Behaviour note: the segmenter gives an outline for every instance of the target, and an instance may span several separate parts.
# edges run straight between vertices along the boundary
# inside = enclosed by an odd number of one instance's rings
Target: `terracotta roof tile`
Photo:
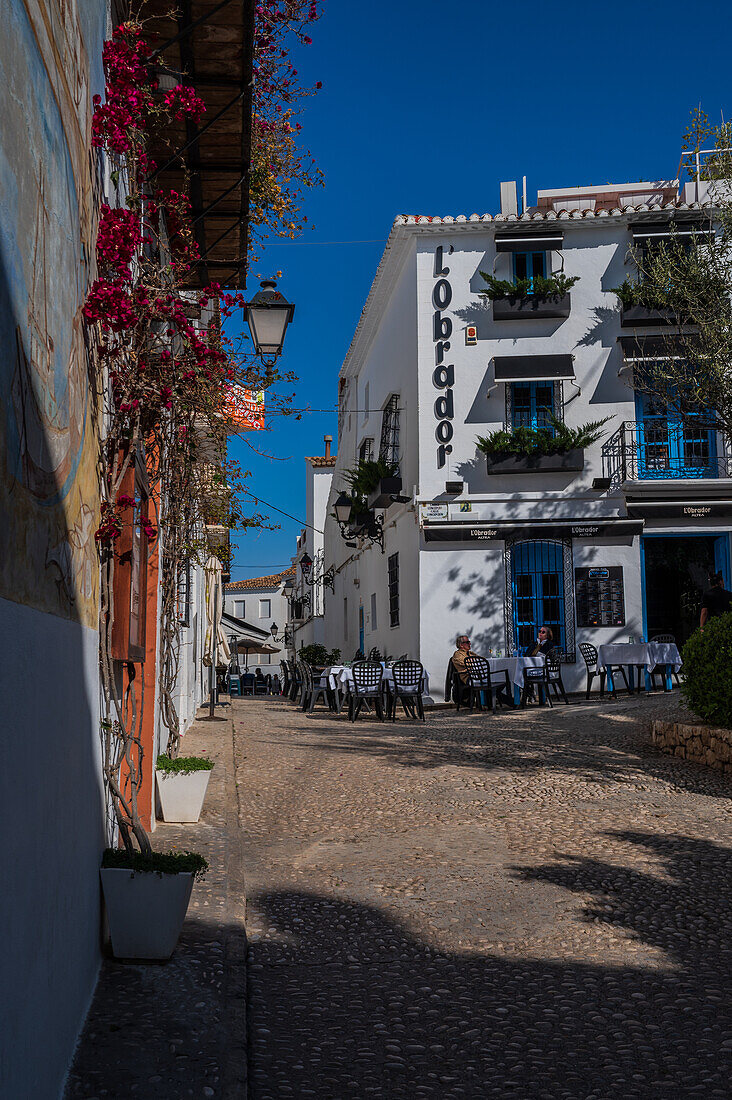
[[[295,565],[280,573],[268,575],[261,577],[229,583],[225,585],[225,592],[234,592],[261,589],[273,589],[278,587],[286,577],[295,576]]]
[[[305,460],[311,462],[314,467],[319,468],[331,468],[335,466],[336,462],[336,456],[332,456],[328,458],[321,456],[306,456]]]

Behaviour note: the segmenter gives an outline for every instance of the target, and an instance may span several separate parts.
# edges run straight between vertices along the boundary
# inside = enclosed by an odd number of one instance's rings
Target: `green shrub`
[[[158,756],[156,764],[157,769],[166,773],[187,775],[197,771],[206,771],[211,770],[214,766],[214,762],[208,758],[190,757],[178,757],[172,758],[164,753]]]
[[[198,853],[189,851],[154,852],[148,857],[136,851],[131,855],[124,849],[115,849],[109,848],[104,851],[101,867],[124,869],[140,872],[153,872],[161,874],[193,873],[197,879],[202,878],[208,869],[208,864],[204,857]]]
[[[690,709],[706,721],[721,727],[732,728],[732,611],[708,621],[703,632],[697,630],[683,647],[683,665],[684,679],[681,690]]]
[[[298,653],[298,657],[308,664],[320,667],[337,664],[339,662],[341,655],[340,649],[328,650],[324,645],[317,643],[312,643],[306,646],[302,646]]]

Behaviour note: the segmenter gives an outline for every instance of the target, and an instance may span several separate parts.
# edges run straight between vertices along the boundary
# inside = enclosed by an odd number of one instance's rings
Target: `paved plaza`
[[[234,700],[229,721],[204,736],[220,742],[222,769],[232,773],[206,812],[228,830],[219,853],[221,880],[202,891],[171,965],[171,1000],[196,995],[178,1006],[176,1023],[189,1067],[175,1070],[174,1039],[150,1003],[148,1023],[127,1021],[126,1042],[153,1029],[158,1071],[144,1067],[126,1091],[104,1074],[104,1049],[89,1047],[88,1032],[106,1011],[112,1013],[110,972],[126,1010],[143,985],[145,968],[107,963],[69,1096],[249,1096],[251,1100],[383,1098],[625,1098],[728,1097],[732,1061],[732,838],[730,781],[714,771],[660,754],[649,745],[648,718],[680,707],[677,694],[474,716],[440,708],[428,714],[427,723],[379,723],[370,715],[354,724],[320,709],[310,717],[276,698]],[[242,891],[246,893],[247,973],[240,922]],[[197,947],[202,927],[219,954]],[[196,828],[202,838],[218,826],[210,817]],[[248,1050],[237,1046],[246,1019]],[[185,749],[195,749],[196,729]]]

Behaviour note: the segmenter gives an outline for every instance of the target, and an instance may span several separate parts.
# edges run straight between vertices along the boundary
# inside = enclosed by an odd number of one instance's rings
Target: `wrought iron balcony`
[[[629,481],[686,480],[708,478],[724,478],[732,476],[732,460],[728,446],[721,433],[709,427],[708,417],[689,417],[682,421],[675,421],[660,417],[653,417],[641,422],[623,422],[615,434],[602,445],[603,476],[609,480],[612,488]]]

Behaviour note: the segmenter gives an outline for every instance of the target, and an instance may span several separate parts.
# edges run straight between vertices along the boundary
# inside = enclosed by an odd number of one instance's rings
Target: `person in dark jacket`
[[[732,610],[732,594],[723,587],[723,575],[720,571],[709,575],[710,588],[703,595],[700,617],[700,630],[703,631],[706,622],[710,619],[726,613]]]
[[[554,648],[553,633],[552,629],[547,626],[542,626],[538,632],[537,640],[531,651],[527,654],[528,656],[547,655]]]

